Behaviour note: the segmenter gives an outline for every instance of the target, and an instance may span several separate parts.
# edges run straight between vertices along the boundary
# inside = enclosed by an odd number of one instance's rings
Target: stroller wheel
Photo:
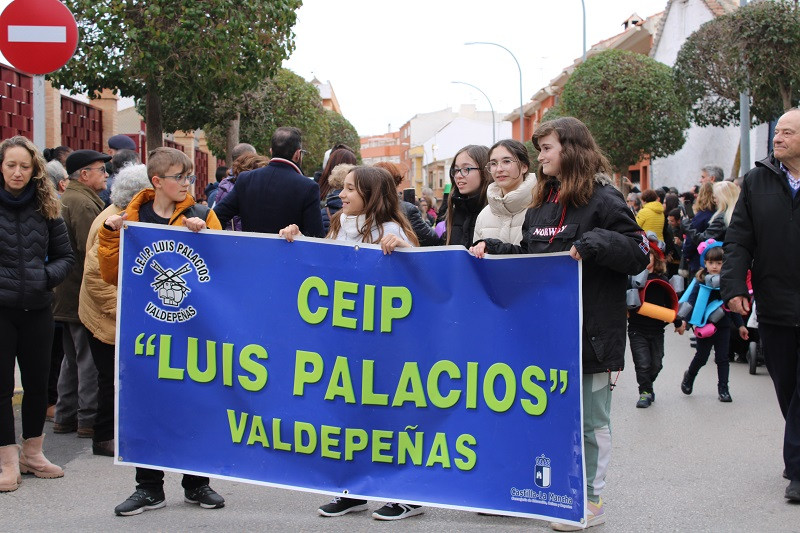
[[[754,376],[757,372],[758,358],[758,344],[755,342],[750,342],[747,353],[747,358],[749,365],[749,373]]]

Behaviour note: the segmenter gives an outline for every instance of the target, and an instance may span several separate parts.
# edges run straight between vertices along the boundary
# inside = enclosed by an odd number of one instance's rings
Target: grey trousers
[[[64,357],[62,363],[58,383],[58,399],[55,411],[55,423],[63,425],[76,425],[83,428],[92,428],[96,417],[98,384],[96,367],[93,360],[88,340],[91,333],[80,323],[64,323],[63,334]]]

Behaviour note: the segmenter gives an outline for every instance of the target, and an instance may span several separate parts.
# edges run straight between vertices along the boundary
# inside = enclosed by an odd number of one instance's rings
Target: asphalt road
[[[631,356],[614,392],[612,412],[613,452],[605,495],[607,523],[593,530],[611,532],[683,531],[704,532],[800,532],[800,505],[788,503],[782,496],[787,483],[781,476],[783,422],[767,371],[761,366],[757,375],[749,375],[746,364],[731,365],[731,404],[719,403],[716,393],[716,368],[712,362],[701,370],[690,397],[680,393],[680,379],[692,356],[688,337],[667,333],[665,367],[655,385],[656,401],[649,409],[636,409],[637,391]],[[546,522],[517,518],[479,515],[471,512],[429,508],[423,515],[396,522],[377,522],[364,512],[333,518],[318,517],[315,509],[326,500],[326,496],[213,479],[211,485],[227,499],[226,508],[208,511],[183,502],[179,474],[166,474],[167,507],[132,517],[115,517],[112,509],[134,490],[134,473],[131,467],[114,466],[110,458],[91,455],[91,441],[71,435],[52,435],[49,421],[46,426],[45,452],[52,461],[65,467],[66,477],[56,480],[42,480],[26,476],[19,491],[0,495],[0,531],[335,531],[511,531],[550,530]],[[381,502],[371,502],[371,509],[379,508]]]

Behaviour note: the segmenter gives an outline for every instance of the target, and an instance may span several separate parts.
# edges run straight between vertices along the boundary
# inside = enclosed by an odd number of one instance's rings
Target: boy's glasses
[[[161,177],[167,179],[172,179],[181,184],[194,184],[197,178],[196,175],[184,175],[179,174],[175,175],[166,175]]]

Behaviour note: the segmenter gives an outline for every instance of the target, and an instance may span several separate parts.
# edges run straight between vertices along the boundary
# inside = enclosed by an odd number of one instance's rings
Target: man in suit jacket
[[[320,208],[319,187],[314,181],[303,175],[299,167],[305,152],[302,148],[300,129],[292,127],[279,127],[271,139],[271,160],[267,166],[240,174],[232,191],[213,208],[224,228],[233,216],[237,215],[241,217],[243,231],[275,233],[291,224],[297,224],[304,236],[324,237]]]

